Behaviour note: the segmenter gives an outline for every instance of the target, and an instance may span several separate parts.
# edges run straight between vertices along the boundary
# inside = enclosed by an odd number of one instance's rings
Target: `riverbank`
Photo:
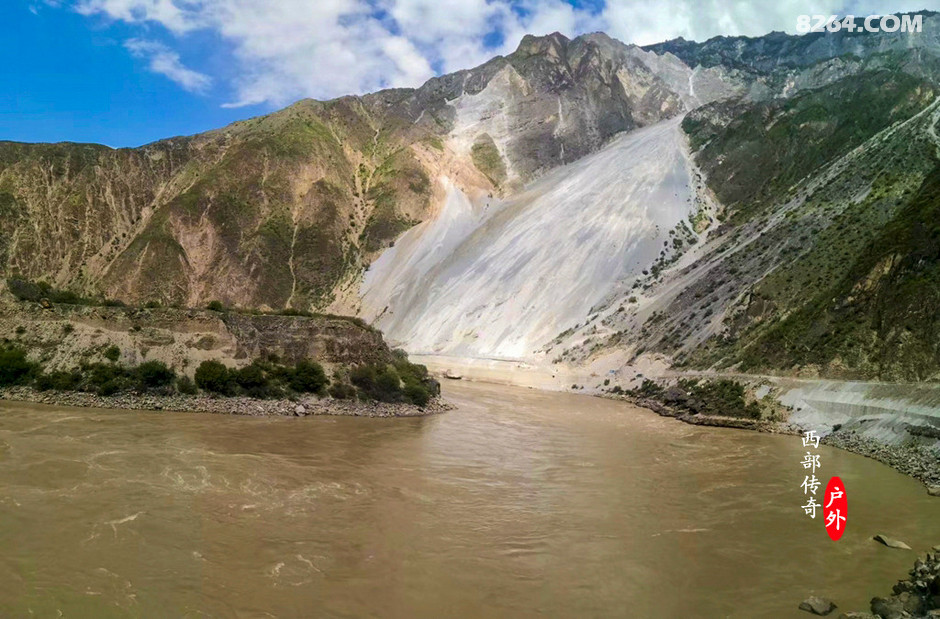
[[[849,619],[889,619],[920,618],[929,619],[940,617],[940,545],[936,545],[923,557],[919,557],[908,574],[909,578],[900,580],[893,588],[892,595],[884,597],[874,597],[870,604],[871,614],[864,612],[849,612],[840,616]]]
[[[861,436],[853,431],[836,431],[820,440],[823,444],[840,448],[873,459],[914,478],[925,484],[933,495],[940,496],[940,456],[917,445],[905,444],[885,444],[873,439]]]
[[[932,495],[940,496],[940,456],[925,448],[911,444],[887,444],[874,439],[862,436],[851,430],[837,430],[822,438],[821,443],[873,459],[923,483]],[[659,415],[672,418],[693,425],[742,429],[771,433],[800,435],[804,429],[791,423],[696,414],[688,413],[654,399],[610,394],[597,394],[603,398],[624,401],[651,411]]]
[[[661,416],[674,418],[692,425],[744,429],[770,433],[799,434],[799,429],[779,422],[712,415],[694,414],[674,408],[655,399],[603,393],[596,396],[608,399],[627,402],[636,406],[653,411]]]
[[[123,394],[108,396],[100,396],[92,393],[59,391],[39,391],[30,387],[19,386],[0,389],[0,400],[29,402],[50,405],[89,408],[155,411],[192,412],[262,417],[267,416],[291,416],[326,415],[372,417],[414,417],[438,414],[454,408],[441,397],[435,397],[424,407],[404,403],[368,402],[306,396],[295,400],[281,399],[259,399],[247,397],[217,397],[201,395],[185,395]]]

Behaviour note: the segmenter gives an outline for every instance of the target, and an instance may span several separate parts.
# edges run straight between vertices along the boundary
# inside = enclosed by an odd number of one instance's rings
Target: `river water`
[[[802,514],[803,447],[799,438],[688,426],[624,404],[590,397],[448,381],[444,393],[459,409],[436,417],[417,419],[302,418],[260,419],[214,415],[83,410],[0,402],[0,616],[146,617],[802,617],[797,604],[813,592],[834,599],[842,609],[865,609],[871,596],[886,594],[914,561],[914,553],[887,549],[868,538],[884,532],[922,550],[940,542],[940,499],[928,497],[919,483],[862,457],[820,446],[822,479],[838,474],[848,486],[848,529],[838,544],[827,538],[820,515],[815,521]]]

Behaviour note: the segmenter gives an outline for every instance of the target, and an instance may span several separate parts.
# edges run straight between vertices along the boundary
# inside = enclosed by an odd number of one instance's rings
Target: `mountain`
[[[405,230],[436,212],[443,192],[436,178],[445,173],[470,196],[510,194],[547,170],[593,152],[615,135],[674,116],[686,108],[671,84],[689,72],[683,65],[597,35],[570,41],[558,34],[542,38],[526,37],[513,55],[495,58],[481,67],[433,79],[417,90],[400,89],[324,102],[305,100],[279,112],[192,137],[175,138],[132,149],[112,149],[99,145],[0,143],[0,269],[82,293],[121,298],[127,302],[199,305],[213,299],[245,307],[310,309],[324,307],[354,283],[361,269]]]
[[[0,270],[86,295],[193,306],[214,300],[251,309],[324,309],[361,315],[410,352],[605,371],[651,360],[683,367],[901,380],[940,378],[940,356],[934,307],[938,298],[936,208],[940,57],[940,16],[924,11],[922,33],[818,33],[801,36],[720,37],[701,43],[678,40],[640,48],[597,33],[570,40],[559,34],[525,37],[515,52],[473,69],[435,78],[416,89],[399,89],[323,102],[305,100],[276,113],[199,135],[119,151],[96,145],[0,143]]]

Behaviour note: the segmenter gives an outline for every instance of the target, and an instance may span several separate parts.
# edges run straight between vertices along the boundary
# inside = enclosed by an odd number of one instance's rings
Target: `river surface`
[[[0,402],[0,616],[127,617],[807,617],[795,607],[811,593],[831,597],[843,610],[866,609],[871,596],[887,594],[913,563],[915,553],[888,549],[870,540],[873,533],[888,533],[920,551],[940,542],[940,499],[928,497],[920,484],[868,459],[821,446],[821,478],[839,474],[848,488],[848,529],[838,544],[826,537],[821,515],[815,521],[802,514],[803,447],[799,438],[688,426],[624,404],[590,397],[448,381],[444,393],[459,409],[431,418],[379,419],[321,417],[264,419],[216,415],[103,411]]]

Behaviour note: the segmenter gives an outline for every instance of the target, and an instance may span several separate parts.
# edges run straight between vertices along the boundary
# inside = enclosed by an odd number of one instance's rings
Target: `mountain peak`
[[[514,53],[527,56],[549,53],[557,53],[565,49],[570,41],[566,36],[558,32],[554,32],[545,36],[525,35]]]

